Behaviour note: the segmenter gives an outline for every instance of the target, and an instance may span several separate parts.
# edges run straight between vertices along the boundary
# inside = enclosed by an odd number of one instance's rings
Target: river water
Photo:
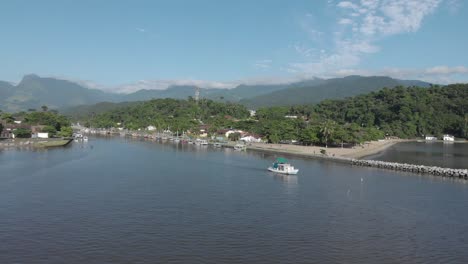
[[[354,167],[328,161],[290,158],[291,163],[300,169],[298,176],[279,176],[265,170],[276,156],[255,152],[237,152],[233,150],[121,139],[107,139],[91,138],[88,143],[75,143],[67,147],[39,151],[17,150],[0,150],[0,263],[468,263],[468,184],[464,181],[402,173],[371,168]]]
[[[403,143],[398,143],[388,148],[382,152],[365,158],[368,159],[405,163],[453,168],[468,169],[468,143],[438,142],[401,142]]]

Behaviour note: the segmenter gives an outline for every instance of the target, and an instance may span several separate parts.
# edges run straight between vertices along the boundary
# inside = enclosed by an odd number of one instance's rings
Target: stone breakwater
[[[461,169],[443,168],[434,166],[430,166],[409,164],[391,162],[368,160],[352,159],[350,164],[359,166],[380,168],[393,170],[410,172],[414,173],[429,174],[437,176],[457,178],[468,179],[468,169]]]

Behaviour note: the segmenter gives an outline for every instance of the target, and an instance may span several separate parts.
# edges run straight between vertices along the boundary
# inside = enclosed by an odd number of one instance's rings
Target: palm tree
[[[334,132],[336,123],[334,121],[330,120],[327,120],[323,123],[322,123],[320,131],[324,137],[325,141],[326,149],[328,146],[328,141],[331,136]]]

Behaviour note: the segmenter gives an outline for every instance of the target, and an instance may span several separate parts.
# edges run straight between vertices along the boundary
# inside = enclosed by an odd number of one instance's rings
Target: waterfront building
[[[37,139],[38,138],[49,138],[49,133],[39,132],[36,134]]]
[[[248,141],[248,143],[253,142],[257,143],[262,142],[262,140],[260,136],[252,134],[247,134],[249,135],[246,135],[240,138],[241,141],[243,141],[247,143]]]

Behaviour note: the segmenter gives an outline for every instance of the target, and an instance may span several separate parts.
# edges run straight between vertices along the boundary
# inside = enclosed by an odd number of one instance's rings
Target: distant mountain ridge
[[[32,109],[38,109],[43,105],[47,105],[50,109],[55,109],[72,106],[97,103],[103,101],[112,101],[117,100],[118,95],[110,94],[100,90],[86,88],[74,82],[52,78],[43,78],[32,74],[24,76],[22,80],[15,86],[5,88],[0,84],[0,94],[4,95],[0,99],[0,109],[10,111],[16,111]]]
[[[310,104],[317,103],[326,99],[340,99],[379,90],[383,88],[393,88],[397,86],[417,86],[427,88],[432,85],[426,82],[415,80],[401,80],[383,76],[372,76],[368,77],[358,76],[348,76],[341,78],[335,78],[324,80],[315,85],[305,86],[298,86],[292,85],[286,89],[276,91],[269,94],[241,100],[240,103],[252,108],[256,108],[268,106],[282,106],[302,104]]]
[[[231,89],[200,88],[200,97],[221,101],[239,102],[252,108],[256,108],[264,106],[302,104],[315,103],[325,99],[342,98],[362,93],[378,90],[385,87],[390,88],[400,85],[428,87],[432,84],[415,80],[400,80],[387,77],[377,77],[349,76],[344,78],[324,79],[317,78],[288,84],[254,85],[240,85]],[[45,78],[33,74],[24,76],[20,83],[16,85],[0,80],[0,110],[13,112],[31,109],[39,109],[42,105],[46,105],[51,109],[60,109],[83,105],[90,105],[102,102],[118,103],[123,102],[144,101],[152,99],[163,98],[186,99],[189,95],[193,97],[197,87],[188,85],[182,86],[171,86],[164,90],[141,90],[128,94],[121,94],[106,92],[96,89],[90,89],[71,81],[52,78]]]

